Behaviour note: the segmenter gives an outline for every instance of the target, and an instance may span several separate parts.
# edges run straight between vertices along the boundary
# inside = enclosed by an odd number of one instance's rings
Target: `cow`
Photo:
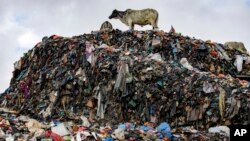
[[[112,24],[110,22],[106,21],[101,25],[100,31],[112,31],[113,29]]]
[[[158,18],[158,12],[156,10],[147,8],[149,9],[136,10],[128,9],[124,11],[119,11],[115,9],[109,17],[109,19],[118,19],[123,23],[128,26],[132,31],[134,28],[134,26],[135,24],[143,26],[146,25],[152,25],[153,29],[158,29],[158,24],[157,26]]]

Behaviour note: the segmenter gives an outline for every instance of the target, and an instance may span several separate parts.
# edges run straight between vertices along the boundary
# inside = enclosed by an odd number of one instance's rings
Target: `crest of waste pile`
[[[154,131],[156,137],[163,138],[171,138],[170,128],[193,125],[197,128],[205,130],[214,125],[247,124],[249,114],[248,104],[249,94],[249,85],[248,81],[237,79],[236,75],[250,75],[250,58],[245,49],[240,50],[215,42],[200,40],[172,32],[168,33],[161,31],[134,31],[124,32],[117,30],[105,32],[95,32],[69,38],[56,35],[45,37],[14,64],[13,76],[9,88],[2,94],[0,99],[2,110],[10,114],[25,115],[40,121],[49,121],[53,120],[81,122],[87,128],[96,123],[102,124],[107,123],[114,125],[119,123],[128,122],[140,125],[146,123],[150,123],[139,128],[143,132]],[[124,129],[118,128],[107,140],[114,138],[123,139],[128,137]],[[60,129],[65,129],[63,135],[55,128],[50,132],[46,132],[46,135],[57,136],[58,134],[62,136],[69,134],[65,124]],[[88,134],[83,131],[77,135],[79,139],[81,134],[96,137],[93,132]],[[139,136],[143,139],[152,137]],[[131,132],[131,140],[135,138]]]

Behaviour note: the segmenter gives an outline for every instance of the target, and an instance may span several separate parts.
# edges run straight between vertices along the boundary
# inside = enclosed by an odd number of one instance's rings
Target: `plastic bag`
[[[236,55],[236,59],[234,63],[234,64],[237,68],[237,71],[240,72],[242,71],[243,58],[244,57],[240,55]]]

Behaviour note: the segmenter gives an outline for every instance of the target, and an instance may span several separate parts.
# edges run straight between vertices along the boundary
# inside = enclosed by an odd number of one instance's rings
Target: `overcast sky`
[[[159,18],[158,25],[161,30],[169,31],[172,24],[177,32],[194,37],[205,40],[209,39],[213,41],[223,43],[227,41],[240,41],[244,43],[248,50],[250,49],[250,0],[0,0],[0,85],[0,93],[4,91],[9,85],[10,80],[12,76],[13,67],[13,63],[19,59],[23,54],[25,52],[30,49],[45,36],[56,34],[68,37],[85,33],[89,33],[93,30],[98,30],[103,22],[108,20],[112,23],[114,28],[118,28],[122,30],[126,30],[129,28],[117,20],[109,20],[108,17],[111,13],[113,9],[124,10],[128,8],[134,9],[153,8],[159,11]],[[143,28],[135,26],[136,29],[141,30],[151,29],[148,25]]]

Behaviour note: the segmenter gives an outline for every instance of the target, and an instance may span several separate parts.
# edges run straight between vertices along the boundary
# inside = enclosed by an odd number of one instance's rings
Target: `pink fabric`
[[[29,91],[28,86],[25,82],[21,82],[20,84],[20,88],[23,93],[24,93],[25,99],[27,99],[29,95]]]
[[[87,61],[90,63],[92,62],[92,58],[93,54],[92,53],[95,49],[93,45],[89,43],[86,43],[86,47],[85,52]]]

